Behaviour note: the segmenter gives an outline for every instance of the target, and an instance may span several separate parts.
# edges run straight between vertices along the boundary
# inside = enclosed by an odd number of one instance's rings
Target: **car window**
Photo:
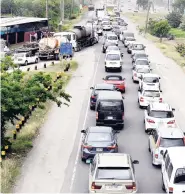
[[[131,37],[126,37],[126,40],[129,41],[135,41],[135,38]]]
[[[158,135],[156,130],[153,131],[153,136],[155,143],[156,143],[158,139]]]
[[[108,40],[118,40],[117,36],[108,36]]]
[[[168,154],[165,161],[165,165],[166,171],[168,167],[170,162],[170,158]]]
[[[110,133],[89,133],[87,137],[87,142],[100,142],[98,141],[103,142],[108,142],[112,141],[112,138]]]
[[[171,179],[172,172],[173,170],[173,166],[171,162],[167,170],[167,172],[169,180]]]
[[[146,60],[137,60],[136,63],[136,65],[149,65],[149,62]]]
[[[31,54],[26,54],[26,57],[29,57],[30,55]]]
[[[144,91],[143,96],[148,97],[160,97],[160,93],[157,91]]]
[[[108,46],[107,50],[118,50],[120,49],[116,46]]]
[[[145,54],[136,54],[135,57],[138,58],[147,58],[147,55]]]
[[[144,77],[143,80],[144,82],[149,83],[158,83],[159,82],[159,78],[153,77]]]
[[[144,68],[140,68],[136,70],[138,73],[149,73],[150,71],[150,69]]]
[[[123,34],[127,37],[134,37],[134,34],[133,33],[129,33],[127,32]]]
[[[178,168],[176,171],[174,181],[175,184],[179,184],[177,183],[185,185],[185,168]]]
[[[173,112],[171,111],[151,111],[149,115],[150,116],[156,118],[173,118],[174,116]]]
[[[121,77],[108,77],[107,80],[122,80]]]
[[[118,54],[108,54],[106,58],[106,60],[110,60],[115,61],[120,60],[120,55]]]
[[[167,147],[165,148],[170,147],[181,146],[185,146],[184,143],[184,142],[183,138],[172,138],[174,139],[170,138],[161,138],[160,141],[160,146],[163,147]]]
[[[100,102],[100,109],[103,111],[119,111],[123,110],[123,105],[121,101],[102,101],[104,102]]]
[[[128,167],[123,168],[125,167],[99,167],[97,171],[96,178],[99,179],[103,179],[116,180],[114,179],[123,180],[132,180],[132,173],[130,168]]]

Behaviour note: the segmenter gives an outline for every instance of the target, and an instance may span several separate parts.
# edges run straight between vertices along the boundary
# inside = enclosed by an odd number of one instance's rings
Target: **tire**
[[[108,72],[108,68],[106,66],[105,68],[105,72]]]
[[[151,152],[150,144],[148,142],[148,151]]]
[[[119,72],[122,72],[122,67],[120,67],[119,70]]]
[[[25,64],[26,67],[28,65],[28,61],[26,59]]]
[[[83,162],[86,162],[86,159],[85,158],[81,158],[82,163]]]
[[[35,63],[38,63],[38,58],[36,58]]]

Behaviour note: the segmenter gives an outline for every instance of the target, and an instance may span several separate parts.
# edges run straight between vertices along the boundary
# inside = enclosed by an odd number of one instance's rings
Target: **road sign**
[[[60,55],[66,56],[67,55],[71,55],[69,56],[73,55],[73,51],[72,44],[70,43],[61,43],[60,50]]]

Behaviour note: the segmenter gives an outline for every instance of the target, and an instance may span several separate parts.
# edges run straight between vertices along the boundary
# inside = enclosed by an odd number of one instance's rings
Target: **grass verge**
[[[185,38],[182,38],[182,31],[180,34],[180,29],[172,29],[171,32],[173,32],[176,37],[179,36],[181,36],[181,38],[176,38],[175,40],[171,40],[163,39],[163,42],[161,43],[159,42],[159,38],[156,37],[151,35],[152,34],[147,34],[146,37],[148,39],[155,43],[155,44],[161,51],[164,55],[174,60],[176,63],[182,67],[184,67],[185,62],[185,58],[180,55],[176,50],[175,46],[179,43],[181,43],[185,42]],[[145,23],[146,15],[146,13],[126,13],[123,15],[127,17],[134,23],[135,23],[141,27],[143,27]],[[160,18],[165,16],[164,14],[156,13],[152,13],[154,14],[150,14],[150,18]]]
[[[45,109],[41,109],[37,108],[33,113],[32,115],[26,124],[21,130],[18,134],[16,140],[11,139],[12,145],[12,154],[8,155],[6,159],[2,161],[1,172],[1,192],[4,193],[11,193],[12,188],[15,183],[17,176],[20,175],[21,166],[23,162],[24,159],[33,146],[33,141],[35,137],[39,134],[39,130],[40,128],[47,118],[47,114],[53,104],[49,101],[47,101],[45,105]],[[57,73],[57,72],[61,72],[65,65],[64,63],[59,63],[52,66],[51,66],[41,71],[43,71],[49,74],[54,78],[56,77]],[[78,65],[79,64],[75,61],[71,61],[71,68],[64,78],[65,80],[65,85],[64,83],[65,87],[69,81],[71,77],[73,72],[77,69]],[[9,125],[9,132],[16,127],[12,125],[11,125]],[[27,76],[29,76],[34,73],[34,71],[32,72],[28,72]],[[10,136],[10,133],[7,135],[12,137],[12,135]]]
[[[177,38],[184,38],[185,40],[185,31],[182,30],[177,28],[171,28],[170,33],[172,34]]]

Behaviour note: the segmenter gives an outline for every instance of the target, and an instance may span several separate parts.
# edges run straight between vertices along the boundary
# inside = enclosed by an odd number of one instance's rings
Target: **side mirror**
[[[105,80],[105,78],[102,78],[102,80]]]
[[[139,164],[139,161],[137,160],[133,160],[132,163],[135,164]]]
[[[141,92],[141,89],[139,87],[138,91]]]
[[[158,78],[161,79],[161,77]]]
[[[161,155],[164,155],[164,151],[162,149],[160,152]]]
[[[122,95],[122,99],[125,99],[124,95],[123,97]]]
[[[159,91],[162,92],[162,90]]]
[[[122,58],[124,55],[122,52],[121,54]]]
[[[175,108],[172,108],[172,111],[175,111]]]
[[[152,63],[150,61],[147,62]]]
[[[146,46],[143,47],[146,48]]]
[[[90,89],[94,89],[94,87],[90,87]]]
[[[86,130],[81,130],[81,133],[86,133]]]
[[[150,72],[151,71],[154,69],[150,68]]]
[[[147,55],[146,55],[147,57],[149,56]]]

